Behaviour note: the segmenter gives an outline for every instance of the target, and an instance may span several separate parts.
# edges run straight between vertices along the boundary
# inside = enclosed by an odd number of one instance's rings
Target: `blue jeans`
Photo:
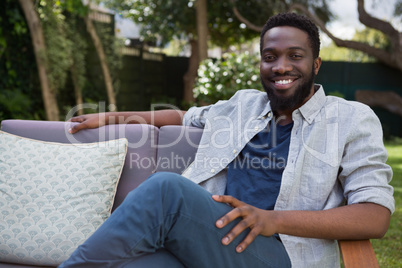
[[[226,204],[216,202],[211,198],[211,194],[199,186],[178,174],[162,172],[151,176],[137,188],[128,194],[124,201],[95,233],[75,251],[69,259],[58,267],[148,267],[254,267],[290,267],[290,261],[283,244],[274,237],[258,236],[243,253],[237,253],[234,248],[245,238],[246,231],[227,246],[221,245],[221,240],[235,225],[240,219],[221,229],[215,226],[216,220],[232,209]]]

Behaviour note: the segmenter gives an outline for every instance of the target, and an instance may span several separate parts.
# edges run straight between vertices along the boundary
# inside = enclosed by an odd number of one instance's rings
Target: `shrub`
[[[220,59],[207,59],[202,62],[199,67],[196,85],[193,91],[197,104],[209,104],[217,102],[219,100],[229,99],[237,90],[244,89],[261,89],[259,70],[259,59],[258,55],[251,55],[247,52],[239,54],[237,53],[230,53],[226,54]]]

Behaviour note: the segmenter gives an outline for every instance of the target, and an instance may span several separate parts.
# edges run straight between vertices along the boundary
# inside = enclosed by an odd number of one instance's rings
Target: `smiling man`
[[[325,96],[323,87],[313,83],[320,67],[318,28],[304,16],[289,13],[276,15],[268,20],[261,34],[261,57],[260,74],[264,92],[253,90],[240,90],[230,100],[203,107],[193,107],[187,111],[127,112],[86,115],[71,119],[78,123],[70,133],[111,123],[132,123],[145,122],[157,125],[181,124],[203,128],[208,126],[201,139],[201,144],[193,164],[181,175],[169,173],[156,173],[128,195],[123,203],[112,215],[61,267],[152,267],[162,259],[166,267],[339,267],[338,239],[365,239],[382,237],[388,228],[390,216],[394,209],[393,189],[389,185],[392,175],[390,167],[385,164],[387,154],[382,142],[381,124],[373,112],[365,105],[334,97]],[[220,158],[219,165],[209,159]]]

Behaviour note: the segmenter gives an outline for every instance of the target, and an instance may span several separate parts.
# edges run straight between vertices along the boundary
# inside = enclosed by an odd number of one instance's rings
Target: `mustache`
[[[291,77],[300,78],[301,76],[301,75],[297,73],[287,72],[282,74],[277,74],[270,77],[270,79],[273,79],[285,77]]]

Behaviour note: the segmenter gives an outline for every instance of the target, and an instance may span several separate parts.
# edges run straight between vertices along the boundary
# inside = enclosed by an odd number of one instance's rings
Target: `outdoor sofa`
[[[4,132],[34,140],[44,141],[53,143],[80,144],[93,143],[126,138],[128,143],[126,155],[114,199],[112,211],[121,204],[127,194],[155,172],[166,171],[181,173],[193,161],[202,133],[202,129],[179,126],[166,126],[159,128],[149,125],[110,125],[96,129],[83,130],[73,135],[69,134],[68,130],[73,123],[67,122],[33,121],[27,120],[2,120],[0,129]],[[363,241],[339,241],[342,258],[345,267],[379,267],[369,240]],[[165,251],[161,251],[157,256],[153,255],[144,256],[144,260],[149,257],[160,259],[160,267],[168,267],[168,258],[175,258]],[[0,268],[23,267],[49,267],[39,264],[13,264],[4,262],[0,257]],[[2,234],[8,234],[0,229],[0,242]],[[2,152],[0,150],[0,161]],[[2,245],[0,244],[0,255]],[[0,206],[0,214],[2,209]]]

